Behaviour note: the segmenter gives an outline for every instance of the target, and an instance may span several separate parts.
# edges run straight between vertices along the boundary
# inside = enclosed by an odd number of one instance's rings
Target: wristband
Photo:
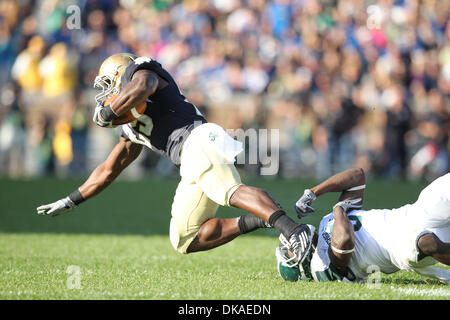
[[[342,250],[337,248],[332,245],[331,246],[332,250],[340,254],[347,254],[351,253],[356,249],[354,248],[353,248],[349,250]]]
[[[103,121],[108,122],[115,120],[119,117],[119,116],[115,114],[110,105],[103,107],[100,111],[100,115],[103,120]]]
[[[71,201],[77,206],[81,203],[85,201],[85,200],[81,194],[79,190],[80,189],[77,189],[68,196]]]
[[[350,188],[344,191],[356,191],[360,190],[365,189],[365,185],[366,187],[365,183],[364,185],[357,186]]]

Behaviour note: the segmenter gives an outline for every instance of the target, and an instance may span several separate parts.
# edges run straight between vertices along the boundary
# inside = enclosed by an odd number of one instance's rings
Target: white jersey
[[[375,271],[380,271],[387,274],[402,270],[414,270],[424,274],[430,273],[428,267],[438,262],[430,257],[421,257],[417,245],[418,238],[425,233],[433,233],[445,242],[450,242],[450,174],[446,174],[435,181],[422,191],[416,203],[403,206],[397,209],[353,210],[347,216],[354,226],[355,236],[355,247],[349,267],[357,281],[366,279],[368,275]],[[319,238],[316,250],[311,261],[311,270],[315,281],[338,280],[346,280],[339,276],[330,264],[328,253],[334,222],[334,215],[330,213],[322,219],[319,228]],[[443,279],[449,278],[446,274]]]

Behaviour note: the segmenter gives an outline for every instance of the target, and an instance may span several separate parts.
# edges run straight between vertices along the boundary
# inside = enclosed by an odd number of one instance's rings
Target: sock
[[[269,224],[280,232],[288,240],[300,225],[292,220],[283,210],[279,210],[275,212],[269,217]]]
[[[264,220],[251,214],[247,214],[239,217],[238,224],[240,231],[243,234],[251,232],[260,228],[264,228],[268,227],[268,226]]]

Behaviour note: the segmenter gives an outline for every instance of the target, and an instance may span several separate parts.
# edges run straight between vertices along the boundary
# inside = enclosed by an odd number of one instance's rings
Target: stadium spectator
[[[78,143],[70,145],[75,133],[60,125],[57,158],[70,173],[74,148],[82,147],[95,153],[102,150],[89,147],[100,133],[89,120],[93,107],[93,91],[91,87],[101,61],[115,52],[130,51],[157,59],[173,74],[188,98],[199,101],[210,119],[226,127],[280,128],[280,175],[291,176],[295,172],[305,176],[321,178],[354,166],[362,166],[369,175],[398,178],[432,178],[449,171],[450,37],[450,3],[446,1],[425,1],[411,0],[378,2],[350,0],[255,0],[79,1],[58,2],[53,0],[44,0],[38,3],[4,0],[0,6],[0,64],[5,72],[0,75],[0,87],[8,88],[10,80],[16,80],[22,89],[18,96],[27,96],[26,89],[19,78],[20,70],[36,74],[33,68],[25,68],[22,62],[11,68],[12,63],[21,52],[27,52],[25,46],[30,39],[41,39],[41,50],[59,50],[77,54],[67,60],[76,63],[76,71],[60,64],[59,71],[68,70],[50,80],[47,68],[42,67],[47,76],[43,85],[39,85],[39,76],[22,77],[39,92],[55,91],[76,92],[76,103],[67,98],[67,107],[53,105],[48,107],[72,125],[71,117],[83,119]],[[65,23],[65,8],[73,3],[81,9],[81,30],[69,30]],[[38,110],[38,100],[31,99],[33,106],[17,110],[24,113],[28,110]],[[141,163],[155,166],[158,161],[146,160]],[[0,164],[0,173],[8,174],[8,168]],[[8,117],[2,116],[0,126],[6,126]],[[116,137],[104,134],[101,138],[113,141]],[[45,132],[49,139],[53,138],[51,129]],[[43,150],[46,139],[38,139]],[[32,157],[35,167],[39,157]]]

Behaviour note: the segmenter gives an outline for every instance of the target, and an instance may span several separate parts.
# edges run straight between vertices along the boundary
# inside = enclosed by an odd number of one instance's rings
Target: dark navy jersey
[[[123,88],[131,81],[133,76],[136,71],[145,69],[153,72],[166,81],[168,85],[161,89],[157,89],[147,100],[147,107],[143,115],[135,121],[119,127],[120,135],[136,143],[145,145],[159,154],[167,157],[176,165],[180,165],[180,153],[182,145],[194,127],[203,123],[207,122],[197,108],[184,97],[174,80],[168,72],[162,68],[160,63],[147,57],[139,57],[127,67],[121,80]]]

